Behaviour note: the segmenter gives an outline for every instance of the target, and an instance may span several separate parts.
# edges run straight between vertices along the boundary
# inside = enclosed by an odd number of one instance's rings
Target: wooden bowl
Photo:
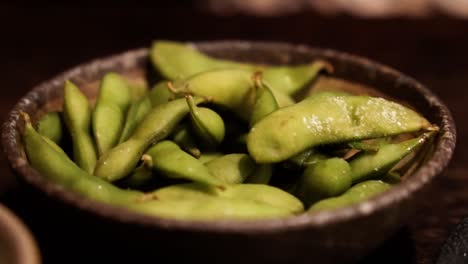
[[[340,263],[357,261],[384,241],[407,221],[423,197],[428,185],[446,166],[452,156],[456,141],[455,126],[449,110],[432,92],[412,78],[388,67],[361,57],[335,51],[278,43],[239,41],[216,41],[210,42],[191,43],[198,49],[216,57],[261,63],[278,64],[290,64],[305,63],[318,58],[329,61],[335,70],[332,76],[319,79],[332,89],[357,90],[364,93],[385,95],[410,105],[426,117],[429,121],[438,125],[441,129],[430,149],[425,152],[425,162],[411,173],[405,180],[388,191],[360,204],[333,211],[299,215],[281,219],[244,222],[234,221],[180,221],[147,216],[86,199],[49,181],[30,166],[24,153],[21,137],[23,123],[18,114],[20,110],[27,112],[34,118],[61,105],[63,84],[65,79],[71,79],[90,97],[96,97],[98,80],[108,71],[117,71],[136,80],[154,77],[154,71],[149,62],[147,49],[138,49],[87,63],[74,68],[36,87],[19,101],[9,115],[3,127],[2,142],[12,169],[31,191],[43,212],[60,217],[54,223],[56,227],[56,242],[67,237],[81,247],[79,252],[108,260],[113,257],[118,260],[143,258],[157,260],[164,257],[177,261],[203,261],[225,263],[304,263],[313,261],[317,263]],[[57,247],[66,252],[69,248],[58,242]]]
[[[29,230],[15,214],[6,207],[0,204],[0,263],[19,264],[40,264],[40,256],[38,248],[34,239]]]

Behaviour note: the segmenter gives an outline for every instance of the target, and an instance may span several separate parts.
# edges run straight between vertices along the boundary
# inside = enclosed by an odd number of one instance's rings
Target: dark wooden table
[[[1,78],[0,117],[2,121],[18,99],[35,85],[68,68],[96,57],[104,56],[137,47],[148,46],[152,39],[199,40],[228,39],[273,40],[307,44],[350,52],[365,56],[389,65],[416,78],[428,86],[446,102],[452,112],[458,126],[458,141],[455,156],[445,173],[439,177],[425,203],[415,215],[410,224],[366,258],[365,263],[434,263],[441,246],[449,233],[462,218],[468,215],[468,146],[467,105],[465,92],[468,88],[468,21],[459,21],[443,17],[415,20],[406,19],[358,20],[348,17],[320,17],[315,14],[301,14],[282,18],[216,17],[175,4],[168,9],[120,5],[95,8],[78,8],[71,5],[49,6],[44,8],[26,9],[10,4],[0,3],[0,74]],[[0,201],[5,203],[22,216],[17,201],[20,192],[2,154],[0,168]],[[38,237],[46,264],[54,250],[41,243],[46,238]],[[24,217],[27,224],[34,220]]]

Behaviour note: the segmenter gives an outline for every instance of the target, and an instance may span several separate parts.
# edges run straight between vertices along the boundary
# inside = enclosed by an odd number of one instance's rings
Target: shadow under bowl
[[[427,152],[425,162],[401,183],[384,193],[357,205],[331,211],[293,216],[287,218],[245,222],[235,221],[183,221],[146,216],[86,199],[72,193],[49,181],[30,166],[25,155],[21,139],[23,124],[18,111],[27,111],[35,120],[45,112],[58,109],[62,102],[64,80],[71,79],[91,98],[96,97],[98,80],[108,71],[118,72],[136,80],[154,79],[154,71],[150,66],[147,48],[134,50],[81,65],[38,86],[21,99],[9,115],[3,128],[2,139],[4,149],[13,170],[31,191],[42,211],[55,216],[49,221],[42,220],[45,226],[53,223],[55,227],[55,242],[68,237],[90,256],[107,260],[114,258],[118,260],[156,259],[168,257],[174,261],[201,261],[231,263],[237,262],[258,263],[304,263],[312,261],[319,263],[344,263],[358,260],[375,248],[407,222],[431,181],[445,168],[452,156],[456,141],[455,126],[449,110],[432,92],[416,81],[395,70],[364,58],[331,50],[317,49],[305,46],[275,43],[240,41],[215,41],[211,42],[190,43],[200,50],[214,57],[268,64],[290,64],[307,63],[314,59],[328,60],[334,67],[334,74],[318,81],[333,89],[349,89],[369,94],[381,94],[410,105],[433,123],[441,127],[431,149]],[[55,246],[66,252],[68,248],[58,241]]]

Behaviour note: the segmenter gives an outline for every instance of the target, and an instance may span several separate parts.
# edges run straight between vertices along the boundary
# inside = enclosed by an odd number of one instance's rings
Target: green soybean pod
[[[317,162],[331,158],[330,156],[324,154],[313,148],[304,151],[288,159],[289,160],[287,161],[300,167],[306,167],[313,164],[317,163]]]
[[[265,116],[279,109],[279,105],[273,93],[268,84],[263,81],[261,73],[258,73],[253,76],[256,92],[256,99],[250,120],[250,126],[252,126]]]
[[[252,201],[229,199],[214,197],[196,199],[172,200],[163,201],[148,199],[140,192],[120,189],[109,183],[91,175],[76,166],[56,144],[37,133],[27,119],[23,135],[24,144],[28,158],[33,167],[45,177],[71,191],[75,192],[84,197],[116,206],[120,206],[143,214],[174,219],[189,220],[241,219],[277,218],[291,215],[290,211],[262,203]]]
[[[247,154],[241,153],[236,153],[232,154],[228,154],[212,160],[206,163],[205,164],[211,174],[215,177],[221,182],[228,184],[236,184],[241,183],[254,171],[256,166],[254,162]]]
[[[182,150],[178,145],[173,142],[168,140],[164,140],[155,144],[145,153],[152,157],[153,163],[152,169],[167,177],[177,179],[184,179],[217,186],[220,186],[224,183],[209,172],[211,171],[197,159]]]
[[[252,72],[239,69],[218,69],[199,73],[182,80],[174,82],[172,91],[175,93],[184,94],[189,94],[202,97],[209,98],[212,103],[225,107],[233,112],[242,119],[248,121],[252,111],[255,100],[255,94],[254,83],[252,77]]]
[[[351,176],[353,183],[356,183],[383,175],[384,175],[394,167],[398,162],[424,144],[435,132],[429,132],[427,133],[423,133],[421,136],[398,143],[385,145],[381,146],[377,152],[364,152],[357,155],[350,159],[351,172]]]
[[[209,147],[214,148],[218,146],[223,140],[225,135],[225,127],[224,122],[220,115],[214,111],[208,108],[203,107],[199,107],[195,104],[192,96],[186,96],[187,103],[190,109],[190,118],[192,126],[194,131],[201,140]]]
[[[130,209],[146,214],[169,219],[190,220],[242,220],[265,219],[279,218],[288,216],[293,214],[285,209],[268,205],[268,204],[245,200],[227,199],[216,197],[209,197],[199,197],[195,199],[171,200],[155,200],[134,204]]]
[[[350,165],[343,159],[339,158],[331,158],[329,159],[323,160],[311,165],[306,168],[301,177],[298,187],[297,194],[300,199],[308,206],[321,199],[339,195],[348,190],[351,186],[352,182]]]
[[[205,164],[210,161],[214,159],[218,158],[224,155],[223,153],[219,152],[203,152],[198,159],[200,159],[198,160],[204,164]]]
[[[198,73],[216,69],[227,68],[239,68],[249,70],[253,70],[253,67],[247,64],[239,63],[226,60],[215,59],[200,52],[190,45],[187,45],[183,43],[171,41],[154,41],[150,51],[150,56],[152,63],[159,71],[163,76],[170,80],[174,80],[178,78],[184,78]]]
[[[245,183],[258,184],[267,184],[269,183],[273,173],[273,168],[272,164],[259,164],[252,173],[252,174],[249,175],[245,181]]]
[[[325,210],[330,210],[344,207],[356,204],[370,198],[387,190],[391,188],[391,184],[378,180],[369,180],[357,184],[352,187],[342,195],[335,197],[324,199],[312,205],[308,210],[308,212],[313,212]]]
[[[37,129],[38,133],[48,138],[57,144],[61,142],[63,134],[63,130],[62,123],[60,115],[60,112],[49,112],[40,118],[37,125]]]
[[[273,88],[286,94],[293,94],[305,86],[317,77],[319,72],[324,71],[332,72],[333,68],[330,64],[322,60],[318,60],[307,64],[282,66],[263,65],[243,63],[227,60],[215,58],[204,54],[193,47],[193,46],[178,42],[164,41],[155,41],[152,45],[150,53],[151,61],[156,68],[162,75],[171,80],[179,78],[185,78],[202,72],[228,68],[245,70],[252,73],[259,70],[264,71],[265,79]]]
[[[319,145],[337,143],[356,140],[389,136],[408,132],[412,132],[431,128],[431,124],[423,117],[414,111],[397,103],[388,101],[384,99],[366,96],[337,96],[326,93],[318,93],[292,106],[279,109],[262,119],[252,127],[247,137],[247,145],[249,154],[259,163],[272,163],[285,160],[305,150]]]
[[[201,151],[200,150],[197,146],[196,141],[189,128],[187,124],[185,123],[181,123],[180,125],[175,128],[173,133],[171,134],[170,139],[173,141],[180,147],[185,151],[190,154],[194,157],[198,159],[201,155]]]
[[[270,89],[274,96],[280,108],[285,107],[292,105],[296,103],[294,99],[289,95],[284,93],[281,91],[272,88]]]
[[[122,178],[126,176],[134,169],[137,164],[139,159],[150,145],[159,141],[167,137],[184,117],[190,111],[184,98],[180,98],[155,107],[152,110],[139,124],[130,138],[126,141],[118,145],[104,154],[97,162],[95,170],[95,175],[109,181],[114,181]],[[193,100],[198,104],[205,100],[197,97]]]
[[[166,103],[175,98],[175,95],[171,93],[171,92],[168,87],[167,83],[169,83],[166,81],[161,81],[159,82],[153,86],[148,95],[151,102],[151,105],[154,107],[158,105]]]
[[[262,184],[234,184],[236,185],[227,186],[225,190],[218,192],[220,196],[233,199],[241,199],[253,201],[270,205],[271,206],[287,210],[292,213],[299,213],[304,211],[304,206],[301,201],[294,196],[276,187]]]
[[[153,177],[152,172],[153,162],[151,156],[144,154],[141,158],[141,163],[131,174],[131,175],[123,179],[123,185],[132,188],[140,188],[147,184],[152,178]]]
[[[116,73],[110,72],[103,77],[100,84],[98,97],[96,103],[92,116],[92,125],[94,136],[96,140],[97,148],[100,156],[118,143],[123,128],[125,123],[125,115],[129,106],[130,106],[132,99],[131,91],[125,79]]]
[[[22,113],[26,123],[22,137],[28,159],[32,166],[43,176],[66,189],[73,191],[85,197],[102,202],[122,206],[127,206],[137,200],[143,194],[136,191],[126,191],[118,188],[109,183],[87,173],[75,164],[58,145],[37,133],[32,126],[27,115],[28,114]]]
[[[278,90],[286,94],[292,95],[297,92],[302,88],[313,81],[318,76],[321,71],[325,71],[330,73],[333,72],[333,68],[331,64],[322,60],[318,60],[311,63],[295,66],[283,66],[269,67],[265,69],[263,73],[265,81],[270,84],[273,88]]]
[[[197,183],[187,183],[185,184],[179,184],[166,187],[156,190],[150,194],[161,201],[176,200],[195,200],[207,197],[216,197],[235,200],[243,200],[247,202],[255,202],[286,210],[292,213],[301,213],[304,209],[302,202],[292,195],[276,187],[260,184],[238,184],[227,186],[222,190],[208,185]]]
[[[139,99],[131,103],[129,110],[127,112],[124,125],[120,136],[119,143],[126,141],[131,135],[137,126],[152,109],[151,100],[146,96],[144,96]]]
[[[64,92],[64,103],[63,107],[64,111],[64,120],[72,139],[73,145],[73,159],[82,169],[89,173],[92,173],[96,164],[97,156],[93,140],[90,133],[91,117],[91,111],[87,97],[83,94],[75,84],[67,80],[65,83]]]

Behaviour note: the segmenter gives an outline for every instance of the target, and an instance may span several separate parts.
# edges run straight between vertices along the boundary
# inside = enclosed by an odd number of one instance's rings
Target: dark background
[[[347,15],[325,16],[309,11],[277,17],[255,17],[251,15],[217,16],[196,6],[189,1],[175,1],[157,5],[150,1],[135,4],[128,1],[82,1],[78,4],[61,1],[37,2],[35,6],[23,1],[0,2],[0,118],[2,122],[17,100],[34,86],[69,68],[97,57],[102,57],[134,48],[149,46],[153,39],[190,40],[244,39],[249,40],[270,40],[306,44],[349,52],[370,58],[391,66],[421,81],[437,94],[450,108],[457,124],[458,141],[455,155],[447,171],[438,178],[426,202],[411,222],[384,245],[366,258],[366,264],[385,261],[396,263],[431,263],[435,261],[441,246],[449,233],[460,220],[468,214],[468,182],[467,178],[468,150],[468,127],[465,121],[467,114],[465,90],[468,86],[468,20],[456,19],[440,14],[418,19],[404,18],[361,19]],[[3,154],[0,163],[0,200],[15,210],[16,185]],[[40,244],[45,260],[54,250]],[[24,219],[27,223],[32,219]]]

